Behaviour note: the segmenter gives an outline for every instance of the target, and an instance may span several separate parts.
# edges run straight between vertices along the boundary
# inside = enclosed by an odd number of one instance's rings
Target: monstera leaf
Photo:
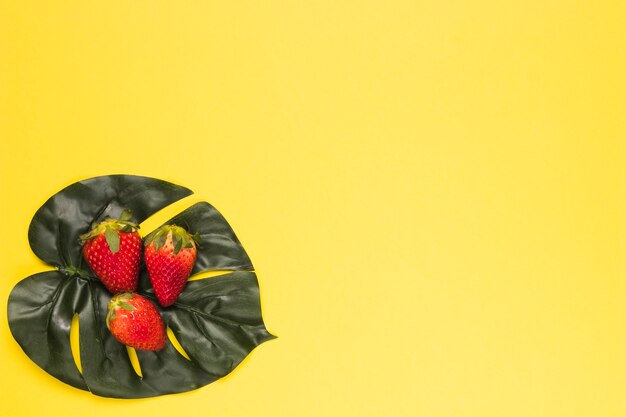
[[[35,214],[28,232],[30,246],[36,255],[57,270],[35,274],[19,282],[10,293],[8,304],[9,326],[14,337],[29,357],[48,373],[68,384],[100,396],[122,398],[140,398],[187,391],[203,386],[231,372],[256,346],[274,337],[266,330],[261,315],[258,283],[250,260],[230,226],[217,210],[205,202],[195,204],[166,223],[179,225],[200,236],[197,260],[192,274],[215,270],[235,271],[221,276],[190,281],[175,304],[166,308],[157,307],[189,358],[180,353],[169,340],[165,348],[159,351],[137,351],[142,377],[135,372],[126,348],[111,336],[105,324],[107,305],[111,295],[83,262],[78,236],[107,217],[117,217],[125,208],[132,211],[132,221],[140,223],[162,208],[192,193],[189,189],[157,179],[135,176],[113,175],[93,178],[73,184],[51,197]],[[79,340],[81,372],[74,363],[70,340],[70,327],[75,313],[79,320]],[[156,301],[146,272],[142,270],[138,292]]]

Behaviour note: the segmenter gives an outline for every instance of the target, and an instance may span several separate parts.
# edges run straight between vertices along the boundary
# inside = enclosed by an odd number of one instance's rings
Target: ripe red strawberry
[[[146,237],[144,244],[145,246],[144,257],[151,283],[160,304],[164,307],[172,305],[176,300],[182,291],[193,268],[197,254],[196,245],[194,241],[195,237],[191,235],[182,228],[174,225],[164,225]]]
[[[137,230],[140,226],[129,221],[130,217],[130,212],[126,210],[120,216],[119,220],[109,218],[95,226],[92,230],[80,237],[83,246],[82,250],[83,256],[89,266],[110,292],[114,293],[122,291],[133,291],[137,288],[139,269],[141,258],[141,238]]]
[[[115,295],[108,304],[108,312],[106,318],[106,324],[112,334],[117,340],[123,344],[137,349],[148,350],[159,350],[163,348],[166,342],[164,322],[155,306],[147,299],[133,292],[126,292]]]

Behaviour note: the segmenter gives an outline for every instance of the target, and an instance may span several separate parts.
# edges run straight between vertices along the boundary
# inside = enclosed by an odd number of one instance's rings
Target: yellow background
[[[1,407],[3,414],[19,416],[395,416],[626,416],[626,305],[625,210],[626,10],[622,1],[575,2],[554,0],[504,1],[68,1],[0,0],[0,262]],[[194,201],[209,200],[230,221],[258,269],[265,323],[280,338],[262,345],[228,377],[192,393],[131,401],[104,399],[62,384],[31,363],[11,337],[6,320],[6,300],[11,289],[20,279],[47,268],[30,253],[26,232],[34,211],[53,193],[78,180],[114,172],[160,177],[192,188],[197,194],[147,222],[153,226]]]

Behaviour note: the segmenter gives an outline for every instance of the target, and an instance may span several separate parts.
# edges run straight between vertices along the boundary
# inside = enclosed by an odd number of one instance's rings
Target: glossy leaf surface
[[[217,210],[207,203],[195,204],[166,223],[180,225],[199,236],[198,258],[193,273],[215,270],[229,270],[238,271],[217,277],[190,281],[175,304],[167,308],[159,308],[147,276],[143,270],[138,292],[152,299],[190,359],[186,358],[177,351],[169,340],[165,348],[158,352],[137,351],[142,377],[134,371],[125,346],[116,341],[105,326],[106,308],[111,295],[82,261],[78,236],[106,217],[116,217],[125,209],[132,210],[132,220],[139,223],[160,209],[192,193],[189,189],[151,178],[117,175],[93,178],[71,185],[53,196],[37,211],[29,229],[29,240],[35,255],[59,269],[33,275],[19,282],[11,292],[8,305],[9,324],[13,336],[30,358],[47,372],[66,383],[102,396],[122,398],[139,398],[188,391],[205,385],[229,373],[259,344],[274,337],[266,330],[261,314],[258,283],[249,258],[230,226]],[[80,328],[79,337],[81,373],[74,363],[69,336],[72,318],[76,312],[79,316]]]

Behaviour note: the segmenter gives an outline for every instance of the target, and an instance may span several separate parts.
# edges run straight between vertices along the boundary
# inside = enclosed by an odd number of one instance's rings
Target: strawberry
[[[109,218],[95,226],[92,230],[80,237],[83,246],[82,250],[83,256],[89,266],[110,292],[133,291],[137,288],[139,270],[141,258],[141,238],[137,230],[140,226],[129,221],[131,211],[125,210],[118,220]]]
[[[176,300],[182,291],[193,268],[197,253],[196,244],[193,240],[198,238],[191,235],[181,227],[173,225],[164,225],[146,237],[145,242],[144,258],[151,282],[158,300],[163,307],[171,306]]]
[[[123,344],[137,349],[148,350],[159,350],[163,348],[166,342],[164,322],[155,306],[147,299],[133,292],[126,292],[115,295],[108,304],[108,310],[106,318],[106,324],[111,333],[117,340]]]

